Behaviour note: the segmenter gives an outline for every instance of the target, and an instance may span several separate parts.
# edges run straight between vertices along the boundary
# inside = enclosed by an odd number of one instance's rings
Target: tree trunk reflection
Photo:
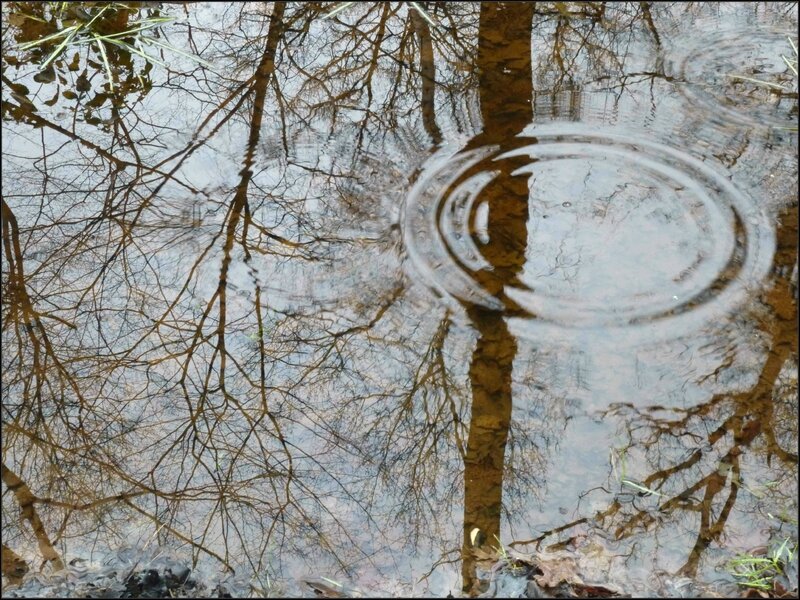
[[[472,553],[471,531],[480,528],[483,544],[499,544],[504,462],[512,408],[512,372],[517,345],[501,313],[470,304],[465,307],[478,336],[469,371],[472,393],[472,408],[464,471],[464,536],[462,550],[462,582],[464,591],[473,591],[477,582],[475,558]],[[480,13],[478,60],[480,106],[485,131],[470,142],[471,147],[504,142],[521,132],[532,120],[531,101],[532,97],[531,32],[534,3],[482,3]],[[480,271],[477,276],[481,285],[494,296],[503,298],[503,287],[514,281],[524,267],[527,232],[529,188],[527,175],[513,176],[512,172],[527,159],[504,160],[497,175],[482,191],[478,201],[488,203],[488,241],[480,250],[492,269]]]

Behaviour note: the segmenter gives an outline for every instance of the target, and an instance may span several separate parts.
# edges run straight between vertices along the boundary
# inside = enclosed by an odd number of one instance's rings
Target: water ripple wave
[[[733,311],[763,279],[770,268],[775,242],[769,220],[753,199],[735,187],[720,171],[681,150],[666,145],[574,123],[554,123],[530,128],[506,145],[468,145],[462,149],[446,148],[433,155],[408,195],[402,219],[404,242],[413,270],[443,297],[464,307],[481,306],[524,321],[531,334],[593,329],[607,331],[645,327],[646,331],[680,335]]]

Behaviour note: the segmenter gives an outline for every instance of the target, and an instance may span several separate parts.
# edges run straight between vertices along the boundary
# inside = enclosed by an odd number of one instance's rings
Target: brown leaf
[[[67,68],[71,71],[77,71],[79,68],[79,64],[80,56],[79,52],[76,52],[73,57],[72,62],[69,63]]]
[[[536,567],[543,572],[541,575],[534,575],[535,581],[541,586],[547,588],[552,588],[556,587],[562,583],[566,583],[570,585],[585,585],[577,573],[578,568],[576,560],[573,557],[565,555],[551,555],[547,556],[542,554],[537,557],[535,561]]]
[[[754,588],[750,588],[742,594],[741,598],[769,598],[769,594],[763,591]]]
[[[10,13],[7,18],[9,23],[15,26],[20,26],[24,23],[27,18],[26,15],[18,13]]]
[[[85,71],[76,79],[76,89],[80,92],[85,92],[91,90],[91,85]]]
[[[602,585],[592,584],[587,584],[583,585],[579,584],[573,584],[572,591],[580,598],[605,598],[624,597],[620,591]]]
[[[493,562],[499,559],[499,554],[495,551],[491,550],[491,551],[481,547],[474,547],[470,549],[473,555],[479,560],[484,560]]]
[[[45,69],[36,74],[33,79],[39,83],[50,83],[56,80],[56,75],[54,66],[51,64]]]
[[[54,106],[57,101],[59,97],[59,91],[60,90],[56,89],[55,95],[49,100],[44,101],[44,104],[48,106]]]
[[[9,83],[8,86],[12,91],[14,93],[22,96],[26,96],[30,93],[28,88],[21,84],[13,83]]]
[[[797,598],[798,596],[796,587],[794,592],[789,590],[776,580],[773,580],[773,597],[780,598]]]

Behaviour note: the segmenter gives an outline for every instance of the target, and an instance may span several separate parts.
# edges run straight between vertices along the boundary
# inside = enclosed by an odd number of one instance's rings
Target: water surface
[[[243,593],[314,596],[308,581],[342,583],[351,594],[433,596],[499,593],[490,570],[500,547],[571,564],[581,579],[639,596],[728,595],[738,589],[725,564],[738,554],[797,542],[797,78],[783,57],[796,60],[797,3],[424,3],[424,14],[406,2],[358,3],[326,18],[336,3],[84,3],[78,7],[12,1],[3,5],[2,341],[3,347],[3,540],[33,568],[79,557],[97,563],[156,547],[183,557],[200,572],[229,571]],[[64,36],[31,45],[70,26],[81,32],[59,49]]]

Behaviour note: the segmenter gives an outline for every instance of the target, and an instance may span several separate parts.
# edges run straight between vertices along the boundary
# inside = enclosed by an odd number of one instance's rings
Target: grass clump
[[[767,592],[775,589],[776,579],[786,575],[786,568],[796,556],[797,545],[791,542],[787,537],[776,550],[769,552],[767,556],[758,556],[742,554],[729,561],[726,566],[726,570],[737,579],[737,583],[742,586]]]
[[[40,4],[26,3],[11,3],[11,22],[24,28],[29,24],[39,23],[28,30],[41,34],[17,46],[20,51],[37,51],[41,57],[40,70],[47,72],[51,64],[63,57],[71,49],[89,45],[100,59],[105,71],[110,90],[114,91],[115,79],[113,66],[115,62],[110,55],[111,48],[141,57],[147,62],[166,67],[164,62],[146,51],[151,49],[157,52],[166,50],[190,59],[206,67],[212,66],[198,57],[183,51],[147,33],[173,21],[175,17],[156,15],[146,15],[138,9],[121,2],[48,2]]]

